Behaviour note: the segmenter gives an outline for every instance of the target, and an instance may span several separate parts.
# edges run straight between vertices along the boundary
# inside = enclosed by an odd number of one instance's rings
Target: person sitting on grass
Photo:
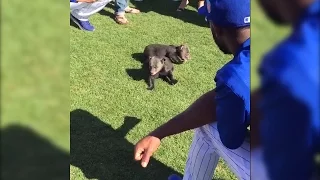
[[[195,101],[190,107],[150,133],[139,141],[135,146],[134,153],[134,159],[141,162],[141,167],[147,167],[151,156],[158,148],[163,138],[192,129],[195,129],[194,137],[189,152],[184,173],[183,180],[211,180],[220,157],[223,158],[227,165],[240,180],[250,180],[250,167],[251,163],[250,156],[250,136],[248,128],[250,125],[250,0],[208,0],[207,16],[214,41],[222,52],[233,55],[233,59],[224,65],[216,74],[214,79],[216,88],[207,92]],[[168,180],[179,179],[183,179],[175,175],[171,175]]]
[[[70,0],[70,8],[71,14],[70,12],[70,17],[73,22],[78,25],[81,30],[89,31],[93,31],[96,29],[90,24],[89,20],[89,17],[94,14],[98,12],[104,8],[111,0],[97,0],[99,1],[93,0]]]

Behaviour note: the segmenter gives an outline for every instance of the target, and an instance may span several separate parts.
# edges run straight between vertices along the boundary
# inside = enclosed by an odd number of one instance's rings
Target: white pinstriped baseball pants
[[[267,178],[267,173],[265,165],[263,162],[262,153],[262,148],[260,147],[253,150],[252,148],[251,153],[251,180],[269,180],[268,176]]]
[[[225,147],[222,143],[218,132],[216,123],[212,123],[201,127],[196,129],[192,143],[189,152],[184,174],[183,180],[211,180],[220,157],[225,161],[228,166],[237,177],[238,179],[245,180],[250,180],[250,143],[247,139],[238,149],[232,150]]]
[[[79,20],[84,21],[88,21],[89,17],[94,14],[98,12],[104,8],[111,0],[98,0],[97,2],[91,3],[80,2],[76,3],[70,2],[70,10],[72,15]]]

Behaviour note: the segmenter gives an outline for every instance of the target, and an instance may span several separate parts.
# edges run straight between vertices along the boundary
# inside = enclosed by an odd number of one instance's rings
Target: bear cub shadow
[[[141,63],[141,68],[139,69],[126,69],[127,74],[133,79],[133,80],[138,81],[144,80],[146,84],[147,82],[148,84],[148,78],[149,76],[147,64],[143,63],[144,61],[144,54],[142,53],[134,53],[133,55],[132,53],[132,58]]]

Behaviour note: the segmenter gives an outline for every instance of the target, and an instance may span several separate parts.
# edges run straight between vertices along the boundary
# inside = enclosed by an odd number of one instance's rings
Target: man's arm
[[[212,90],[203,95],[193,103],[190,107],[161,126],[139,141],[135,146],[134,155],[134,159],[141,162],[142,167],[147,167],[151,156],[157,149],[160,145],[160,140],[165,137],[183,132],[192,129],[196,128],[215,121],[215,102],[214,100],[215,96],[215,92],[216,91]]]
[[[262,96],[263,100],[261,127],[261,142],[263,146],[264,158],[270,179],[274,180],[295,179],[305,179],[310,177],[312,173],[313,156],[312,149],[312,120],[310,109],[306,104],[296,97],[294,97],[288,89],[281,84],[276,82],[268,83],[264,89]]]
[[[179,114],[149,134],[149,135],[162,139],[165,137],[183,132],[192,129],[197,128],[215,121],[215,107],[216,109],[215,100],[215,92],[216,91],[212,90],[203,95],[199,98],[188,108],[183,112]]]
[[[217,126],[221,141],[227,148],[232,149],[236,149],[241,146],[245,139],[248,133],[247,127],[249,122],[249,116],[250,116],[248,111],[246,111],[246,107],[245,100],[240,97],[233,92],[228,86],[224,85],[220,85],[217,89],[216,94],[216,105],[217,103],[216,112]]]

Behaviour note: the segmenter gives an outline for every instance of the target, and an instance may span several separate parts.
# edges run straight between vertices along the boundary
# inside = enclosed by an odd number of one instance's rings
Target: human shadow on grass
[[[1,130],[1,180],[65,180],[69,179],[70,174],[69,169],[69,153],[65,152],[54,145],[51,142],[30,129],[19,125],[11,125]]]
[[[171,174],[175,173],[181,175],[171,168],[153,158],[152,157],[147,168],[142,168],[139,162],[133,161],[134,145],[125,139],[126,134],[136,125],[141,121],[135,117],[125,117],[122,126],[116,129],[105,123],[97,117],[86,111],[81,109],[77,109],[70,112],[71,145],[71,165],[78,167],[88,179],[111,180],[129,179],[132,180],[165,180]]]
[[[175,2],[171,0],[165,0],[161,1],[157,0],[148,0],[140,2],[135,1],[131,1],[132,4],[142,12],[146,13],[152,11],[162,15],[168,16],[181,20],[186,23],[190,23],[203,27],[208,27],[208,26],[203,16],[201,16],[196,12],[198,11],[192,11],[188,9],[186,9],[180,12],[176,11],[180,3],[181,2]],[[197,1],[191,1],[188,5],[197,8]]]

